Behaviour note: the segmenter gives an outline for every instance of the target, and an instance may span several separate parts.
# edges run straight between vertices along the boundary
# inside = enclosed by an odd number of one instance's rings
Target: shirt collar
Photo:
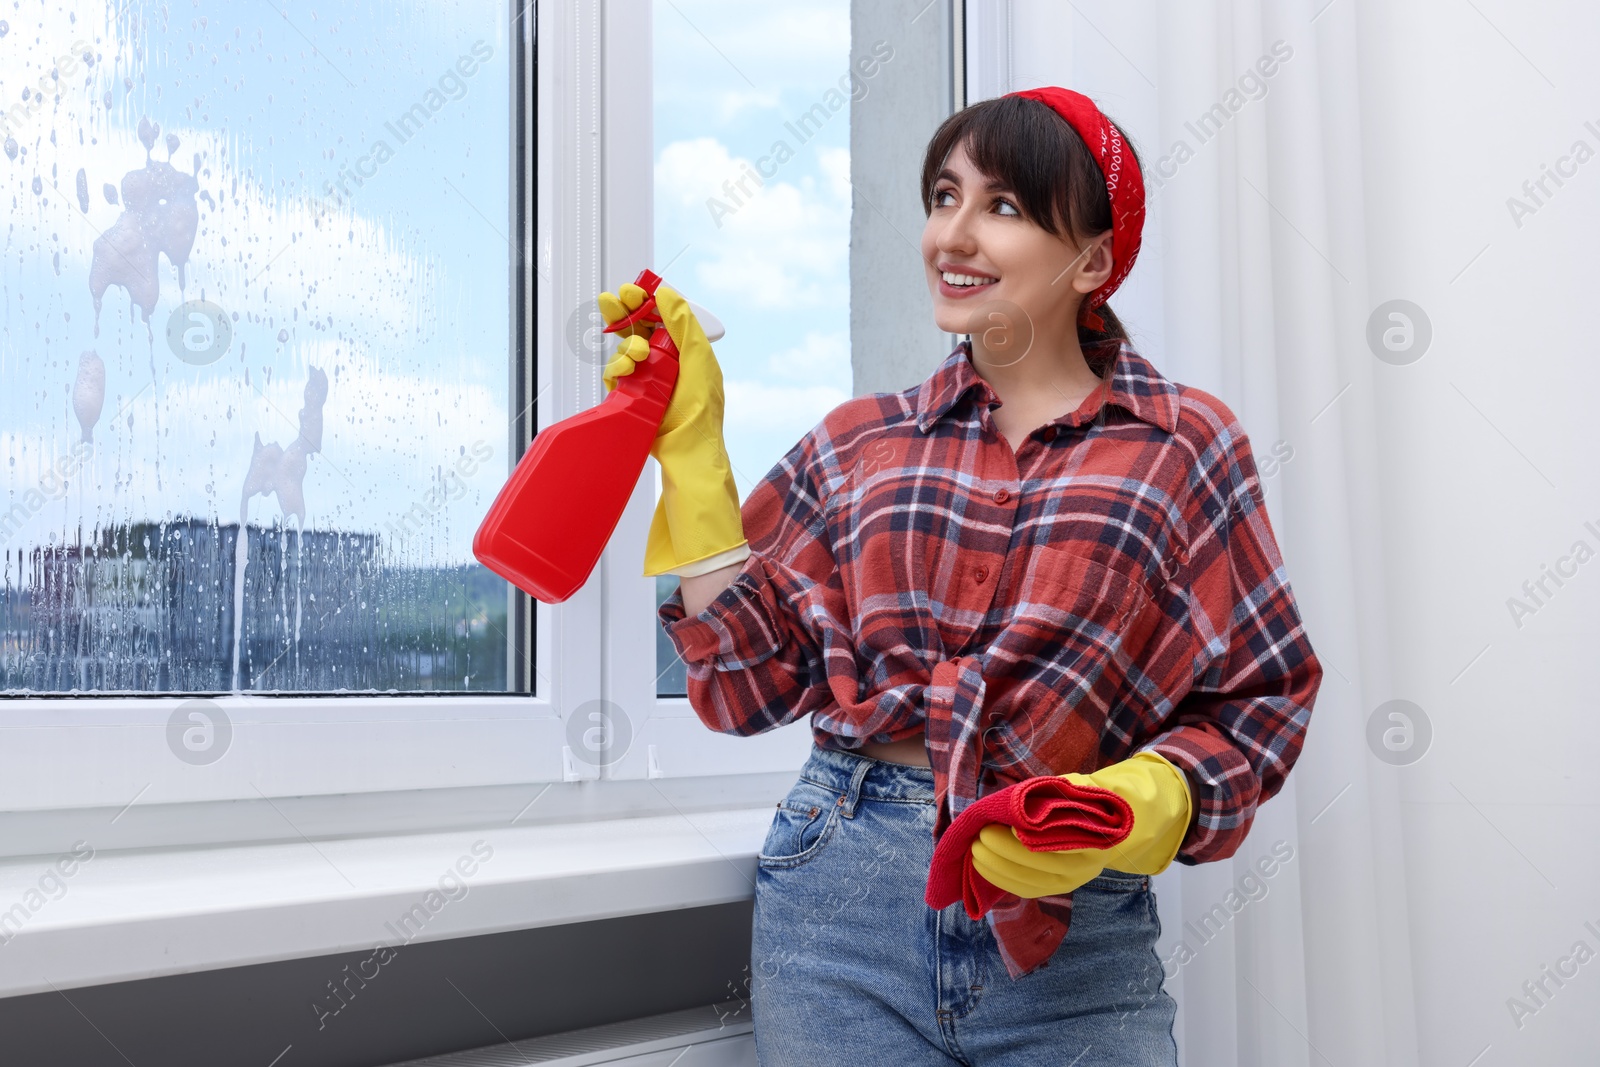
[[[1126,341],[1119,341],[1117,355],[1109,374],[1109,393],[1104,402],[1118,405],[1137,417],[1169,433],[1176,432],[1178,417],[1177,387],[1162,375]],[[977,388],[985,400],[998,399],[991,387],[978,374],[970,362],[971,341],[965,339],[919,387],[916,398],[917,426],[925,433],[971,389]],[[1068,413],[1053,421],[1068,420],[1073,413]]]

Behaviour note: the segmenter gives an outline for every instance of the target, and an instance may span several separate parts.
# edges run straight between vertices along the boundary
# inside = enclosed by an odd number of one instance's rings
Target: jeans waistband
[[[932,804],[935,798],[933,770],[928,767],[900,764],[850,752],[826,748],[813,744],[812,750],[800,773],[800,778],[837,793],[843,798],[845,814],[852,814],[859,799],[899,800]]]

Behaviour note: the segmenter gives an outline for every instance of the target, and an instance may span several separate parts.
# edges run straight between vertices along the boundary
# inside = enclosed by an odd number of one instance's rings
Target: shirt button
[[[1052,425],[1047,427],[1044,433],[1044,439],[1047,441],[1051,441],[1055,440],[1058,434],[1058,426]]]
[[[974,572],[974,577],[977,582],[981,583],[985,581],[988,575],[988,571],[985,566],[979,565]]]
[[[1010,498],[1010,494],[1007,488],[999,488],[994,494],[993,498],[995,502],[1003,504]]]

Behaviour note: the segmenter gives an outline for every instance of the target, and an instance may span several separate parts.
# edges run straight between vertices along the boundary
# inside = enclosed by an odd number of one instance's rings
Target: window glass
[[[762,5],[733,0],[655,0],[653,16],[655,271],[684,295],[718,316],[727,336],[712,344],[726,383],[724,434],[741,499],[821,417],[852,394],[849,346],[850,100],[850,12],[847,0],[791,5]],[[658,694],[683,695],[686,669],[663,631],[658,633]],[[678,587],[676,575],[657,577],[657,606]]]
[[[119,1],[110,4],[8,5],[0,24],[0,199],[8,212],[0,260],[0,690],[13,693],[204,691],[494,691],[506,689],[508,585],[472,559],[471,536],[508,472],[511,64],[512,12],[492,0],[322,7]]]

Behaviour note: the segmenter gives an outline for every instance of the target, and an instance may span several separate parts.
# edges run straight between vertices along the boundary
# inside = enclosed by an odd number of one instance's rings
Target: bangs
[[[1043,103],[1023,97],[999,97],[973,105],[947,118],[929,143],[923,164],[921,188],[925,214],[932,213],[934,186],[953,149],[964,144],[971,163],[985,178],[1003,183],[1014,193],[1023,216],[1053,235],[1091,236],[1111,227],[1110,205],[1102,174],[1084,142],[1068,123]]]

